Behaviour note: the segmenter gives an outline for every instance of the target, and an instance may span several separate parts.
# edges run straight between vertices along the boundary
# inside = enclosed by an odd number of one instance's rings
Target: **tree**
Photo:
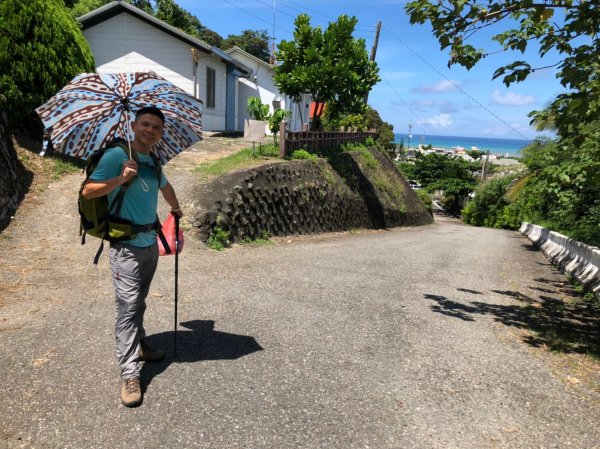
[[[559,137],[553,142],[537,142],[526,150],[524,160],[529,172],[516,184],[520,189],[513,189],[514,203],[507,207],[513,216],[541,224],[587,243],[600,244],[600,130],[599,110],[600,105],[600,11],[594,1],[560,0],[488,0],[481,6],[473,0],[444,0],[440,1],[416,0],[407,4],[406,8],[412,24],[430,22],[442,48],[451,48],[449,65],[457,63],[469,68],[491,53],[474,47],[466,41],[484,28],[517,23],[517,27],[496,34],[492,39],[500,44],[502,50],[515,50],[523,53],[534,42],[538,44],[538,54],[543,58],[551,55],[559,58],[557,76],[566,91],[559,95],[544,110],[531,112],[532,122],[540,129],[553,129]],[[506,85],[523,81],[539,68],[526,61],[518,60],[496,69],[493,78],[502,77]]]
[[[292,98],[295,102],[300,103],[302,94],[309,93],[316,105],[311,129],[318,129],[325,103],[331,120],[347,114],[363,113],[365,109],[364,97],[379,80],[378,69],[375,63],[369,60],[364,39],[355,39],[352,35],[357,22],[357,18],[341,15],[336,22],[330,23],[324,33],[320,27],[312,28],[308,14],[300,14],[295,21],[294,41],[281,41],[275,54],[278,63],[275,67],[274,81],[279,90]]]
[[[64,2],[67,7],[71,8],[73,15],[77,18],[103,6],[111,2],[111,0],[68,0]],[[125,0],[125,1],[150,14],[154,12],[150,0]]]
[[[176,4],[174,0],[156,0],[155,17],[179,29],[192,36],[205,41],[210,44],[216,46],[220,46],[222,42],[222,37],[217,33],[202,25],[198,18]]]
[[[376,142],[386,149],[388,150],[395,149],[395,136],[393,130],[393,125],[390,124],[382,120],[377,110],[367,105],[367,109],[365,114],[366,118],[367,126],[370,129],[376,129],[377,133],[375,138]]]
[[[40,123],[34,109],[45,102],[79,73],[94,71],[94,59],[88,44],[68,9],[64,5],[63,0],[3,0],[0,5],[0,87],[11,126],[23,128],[31,132],[41,132]]]
[[[226,50],[236,46],[258,58],[266,62],[270,62],[269,37],[267,30],[245,30],[239,35],[229,35],[222,43],[222,48]]]
[[[221,48],[223,47],[223,39],[221,35],[214,31],[202,25],[197,37],[207,43],[213,46]]]
[[[463,199],[467,197],[474,190],[476,183],[472,173],[472,168],[471,164],[462,158],[444,154],[431,153],[424,155],[417,152],[414,166],[407,174],[408,179],[416,179],[422,184],[423,188],[429,192],[433,192],[436,190],[443,190],[443,204],[449,212],[455,215],[459,215]],[[398,165],[401,169],[406,166]]]
[[[478,186],[475,192],[474,198],[468,202],[462,213],[463,220],[467,223],[477,226],[483,226],[497,228],[514,228],[520,226],[520,221],[509,220],[509,215],[506,209],[511,205],[506,194],[516,178],[515,174],[490,180]]]

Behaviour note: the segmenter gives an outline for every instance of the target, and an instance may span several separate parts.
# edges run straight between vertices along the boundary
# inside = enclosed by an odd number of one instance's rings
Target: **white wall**
[[[234,49],[235,50],[227,53],[249,68],[253,70],[249,78],[238,78],[237,106],[237,131],[243,131],[245,120],[249,118],[247,111],[247,102],[249,97],[256,97],[260,98],[263,104],[268,104],[270,113],[274,112],[273,101],[276,100],[280,101],[280,107],[292,112],[291,117],[287,119],[289,129],[294,130],[298,130],[302,129],[302,123],[308,123],[309,111],[308,107],[310,100],[308,96],[300,103],[300,108],[286,96],[280,93],[275,85],[273,78],[274,73],[272,69],[268,64],[257,61],[256,59]]]
[[[203,115],[203,130],[221,131],[226,129],[225,121],[226,105],[226,65],[217,58],[211,55],[200,54],[198,69],[198,96],[204,102]],[[207,107],[206,96],[206,72],[207,66],[215,70],[215,107],[211,108]]]
[[[194,94],[193,77],[194,67],[190,45],[127,13],[122,13],[83,31],[96,60],[96,72],[101,73],[110,73],[144,71],[152,70],[192,95]],[[201,53],[198,71],[197,97],[204,102],[203,117],[203,130],[225,130],[225,99],[226,65],[219,58]],[[216,108],[206,108],[206,68],[207,64],[216,70]]]
[[[245,120],[250,118],[247,109],[247,102],[249,97],[258,97],[263,104],[269,105],[269,113],[274,112],[273,99],[281,100],[281,107],[285,109],[285,100],[280,95],[273,81],[273,71],[267,65],[257,61],[238,51],[234,51],[228,54],[253,70],[249,78],[239,78],[238,85],[237,110],[237,129],[243,132]]]

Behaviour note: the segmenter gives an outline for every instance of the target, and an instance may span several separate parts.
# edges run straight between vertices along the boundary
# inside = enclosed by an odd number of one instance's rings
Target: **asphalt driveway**
[[[433,226],[283,239],[264,247],[241,245],[223,252],[210,251],[190,238],[180,258],[178,354],[173,358],[173,258],[162,258],[150,295],[146,324],[153,343],[170,351],[165,362],[143,367],[144,405],[134,410],[120,405],[118,372],[114,355],[114,304],[106,257],[96,269],[91,262],[97,243],[80,246],[77,240],[58,231],[29,230],[28,247],[16,252],[27,231],[0,242],[4,290],[12,298],[0,311],[0,446],[15,448],[429,448],[600,448],[598,394],[568,381],[522,340],[523,320],[520,296],[533,296],[562,278],[538,252],[528,250],[528,241],[515,232],[475,228],[439,217]],[[41,256],[22,273],[26,255],[32,261],[36,252]]]

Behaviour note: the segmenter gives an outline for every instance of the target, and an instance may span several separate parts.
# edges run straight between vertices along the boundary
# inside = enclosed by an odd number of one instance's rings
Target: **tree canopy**
[[[223,41],[222,48],[227,49],[236,46],[249,53],[266,62],[269,62],[271,56],[269,46],[269,36],[267,30],[245,30],[239,35],[230,35]]]
[[[69,11],[64,5],[63,0],[1,0],[0,5],[0,80],[0,89],[10,122],[11,127],[20,127],[33,131],[38,130],[39,122],[33,109],[41,105],[79,73],[94,71],[94,59],[88,44]]]
[[[459,216],[463,200],[472,193],[476,186],[474,175],[476,171],[481,169],[481,164],[477,162],[469,162],[463,158],[452,155],[433,153],[424,154],[416,152],[414,163],[398,163],[397,165],[407,179],[413,179],[418,181],[426,191],[431,192],[442,189],[443,193],[442,202],[447,211],[454,215]]]
[[[281,92],[289,96],[296,102],[300,102],[302,94],[309,93],[316,105],[312,124],[313,128],[318,127],[323,110],[326,105],[330,119],[347,114],[363,113],[365,110],[364,97],[379,80],[377,64],[369,60],[364,39],[355,39],[352,34],[357,23],[357,18],[341,15],[336,22],[330,23],[325,31],[318,27],[311,27],[309,15],[301,14],[295,20],[294,41],[281,41],[275,55],[278,62],[275,68],[274,80],[276,85]]]
[[[523,52],[535,42],[540,58],[552,56],[551,66],[558,66],[557,77],[566,90],[542,110],[531,112],[532,122],[540,129],[553,129],[558,137],[552,141],[537,141],[525,149],[523,159],[528,171],[511,189],[511,197],[514,202],[504,209],[509,218],[505,223],[514,223],[523,220],[534,222],[594,245],[600,244],[600,97],[600,9],[594,1],[564,0],[489,0],[479,3],[475,0],[415,0],[405,5],[412,23],[430,22],[442,49],[450,48],[449,65],[458,64],[471,68],[484,57],[491,56],[491,52],[472,46],[468,40],[482,30],[491,26],[505,27],[492,38],[503,51]],[[506,85],[524,81],[539,68],[524,60],[517,60],[497,69],[493,77],[502,77]]]

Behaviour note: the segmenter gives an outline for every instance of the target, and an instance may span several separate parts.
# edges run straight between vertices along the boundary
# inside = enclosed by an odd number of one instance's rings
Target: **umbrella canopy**
[[[115,138],[120,137],[130,141],[133,137],[131,126],[137,110],[146,106],[159,107],[165,116],[164,134],[162,140],[152,148],[163,164],[188,147],[201,140],[202,126],[201,118],[202,102],[175,85],[153,72],[137,72],[135,73],[101,74],[80,74],[45,104],[36,109],[46,129],[54,151],[77,158],[85,159],[95,151],[100,149]],[[48,145],[48,140],[44,139],[43,155]]]

